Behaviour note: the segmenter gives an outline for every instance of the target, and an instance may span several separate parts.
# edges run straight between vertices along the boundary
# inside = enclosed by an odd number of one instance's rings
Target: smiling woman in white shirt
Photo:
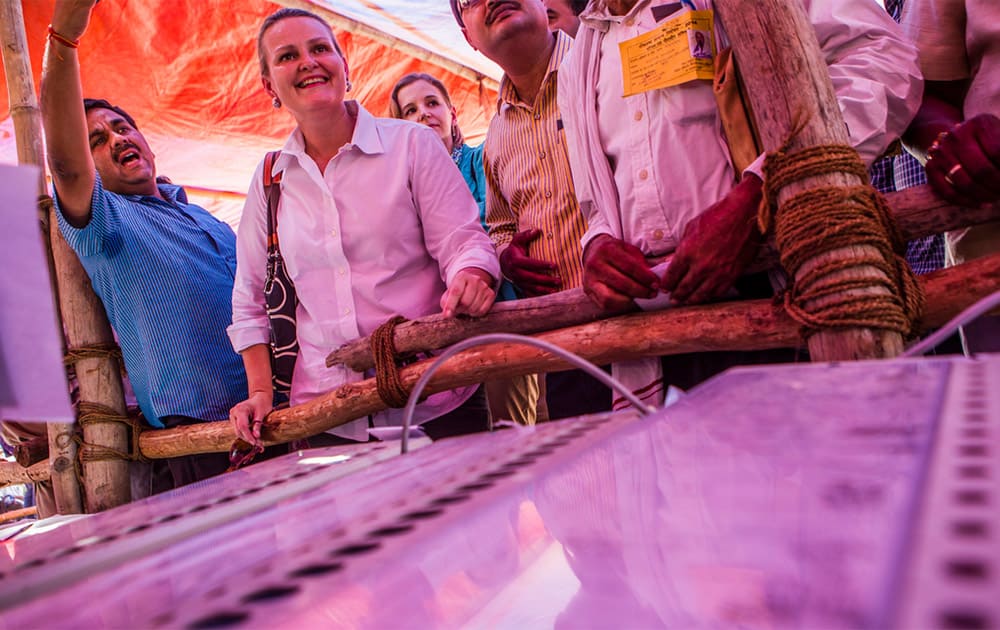
[[[265,19],[257,37],[263,84],[274,105],[291,112],[297,124],[270,172],[281,180],[276,229],[284,262],[299,299],[295,312],[299,350],[291,382],[290,405],[300,404],[343,385],[369,376],[341,367],[326,368],[325,355],[346,342],[369,334],[396,314],[412,319],[437,312],[480,316],[492,306],[499,269],[493,245],[479,224],[477,205],[437,135],[428,127],[401,120],[375,118],[355,101],[345,99],[351,88],[348,65],[328,24],[310,11],[284,8]],[[268,318],[263,297],[267,262],[267,201],[263,187],[263,161],[253,176],[238,234],[233,322],[228,331],[234,347],[243,357],[249,379],[249,398],[234,407],[229,417],[239,438],[259,445],[261,421],[273,407]],[[419,405],[415,419],[434,438],[485,429],[489,423],[479,387],[467,387],[435,394]],[[402,409],[391,409],[335,428],[331,433],[349,440],[367,441],[369,427],[401,425]]]

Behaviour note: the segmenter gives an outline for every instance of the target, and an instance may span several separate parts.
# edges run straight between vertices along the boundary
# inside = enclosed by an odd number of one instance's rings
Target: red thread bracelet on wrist
[[[54,30],[51,24],[47,28],[48,39],[56,41],[69,48],[77,49],[78,48],[80,41],[70,39]]]

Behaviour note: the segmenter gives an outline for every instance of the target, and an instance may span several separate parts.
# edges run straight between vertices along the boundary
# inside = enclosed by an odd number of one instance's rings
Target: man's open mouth
[[[117,160],[122,166],[128,165],[140,159],[139,151],[133,148],[129,148],[122,151],[118,156]]]

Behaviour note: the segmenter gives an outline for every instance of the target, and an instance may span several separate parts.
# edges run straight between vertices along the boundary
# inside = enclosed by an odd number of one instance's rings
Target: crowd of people
[[[238,234],[187,199],[182,187],[158,180],[154,155],[131,115],[107,101],[83,98],[77,51],[97,0],[56,0],[41,83],[41,103],[59,227],[79,256],[115,330],[143,417],[154,428],[228,419],[236,435],[254,446],[276,401],[275,312],[267,294],[277,282],[286,292],[284,315],[295,323],[288,403],[295,406],[370,375],[324,365],[327,352],[366,335],[394,316],[482,316],[494,303],[581,287],[594,303],[611,313],[635,309],[635,300],[669,293],[677,305],[774,295],[768,276],[744,273],[762,240],[754,219],[763,194],[762,158],[736,169],[710,80],[695,78],[623,95],[623,85],[635,72],[621,52],[632,40],[691,11],[712,11],[711,0],[662,4],[647,0],[448,0],[467,43],[503,68],[495,111],[483,146],[468,146],[446,87],[432,74],[406,74],[391,89],[390,117],[377,117],[351,98],[352,80],[364,81],[351,67],[327,21],[308,11],[285,7],[263,20],[257,38],[261,82],[274,107],[288,112],[296,126],[281,150],[266,157],[252,175]],[[803,0],[830,73],[852,144],[870,166],[902,137],[937,194],[962,206],[991,203],[1000,198],[1000,12],[990,0],[891,0]],[[419,404],[416,420],[432,439],[485,430],[498,418],[522,424],[620,407],[609,390],[584,372],[570,370],[436,393]],[[650,404],[659,404],[667,383],[689,387],[734,364],[795,360],[789,351],[764,353],[708,352],[605,366]],[[996,224],[948,235],[949,262],[962,261],[997,250]],[[369,441],[370,429],[401,424],[401,411],[391,409],[334,428],[318,445]],[[175,486],[218,474],[230,464],[224,453],[171,459]],[[993,318],[966,332],[969,351],[1000,351],[1000,325]],[[705,58],[707,31],[698,30],[690,57]],[[717,22],[710,41],[713,52],[726,45],[725,31]],[[665,273],[654,272],[650,261],[671,257]]]

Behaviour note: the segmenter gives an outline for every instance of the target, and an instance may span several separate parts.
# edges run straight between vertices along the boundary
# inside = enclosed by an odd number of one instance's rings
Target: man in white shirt
[[[704,303],[728,293],[752,259],[761,239],[754,218],[763,193],[758,159],[738,184],[721,127],[711,81],[699,79],[623,97],[623,69],[619,45],[680,16],[691,8],[711,10],[710,0],[676,3],[648,0],[594,0],[580,16],[582,24],[572,53],[560,72],[558,94],[566,128],[576,190],[590,229],[584,237],[584,289],[596,303],[609,310],[633,307],[634,298],[650,298],[667,291],[678,304]],[[818,35],[853,143],[869,164],[904,130],[919,103],[921,83],[914,49],[883,9],[870,0],[806,0],[804,4]],[[646,258],[673,256],[663,278],[652,272]]]

